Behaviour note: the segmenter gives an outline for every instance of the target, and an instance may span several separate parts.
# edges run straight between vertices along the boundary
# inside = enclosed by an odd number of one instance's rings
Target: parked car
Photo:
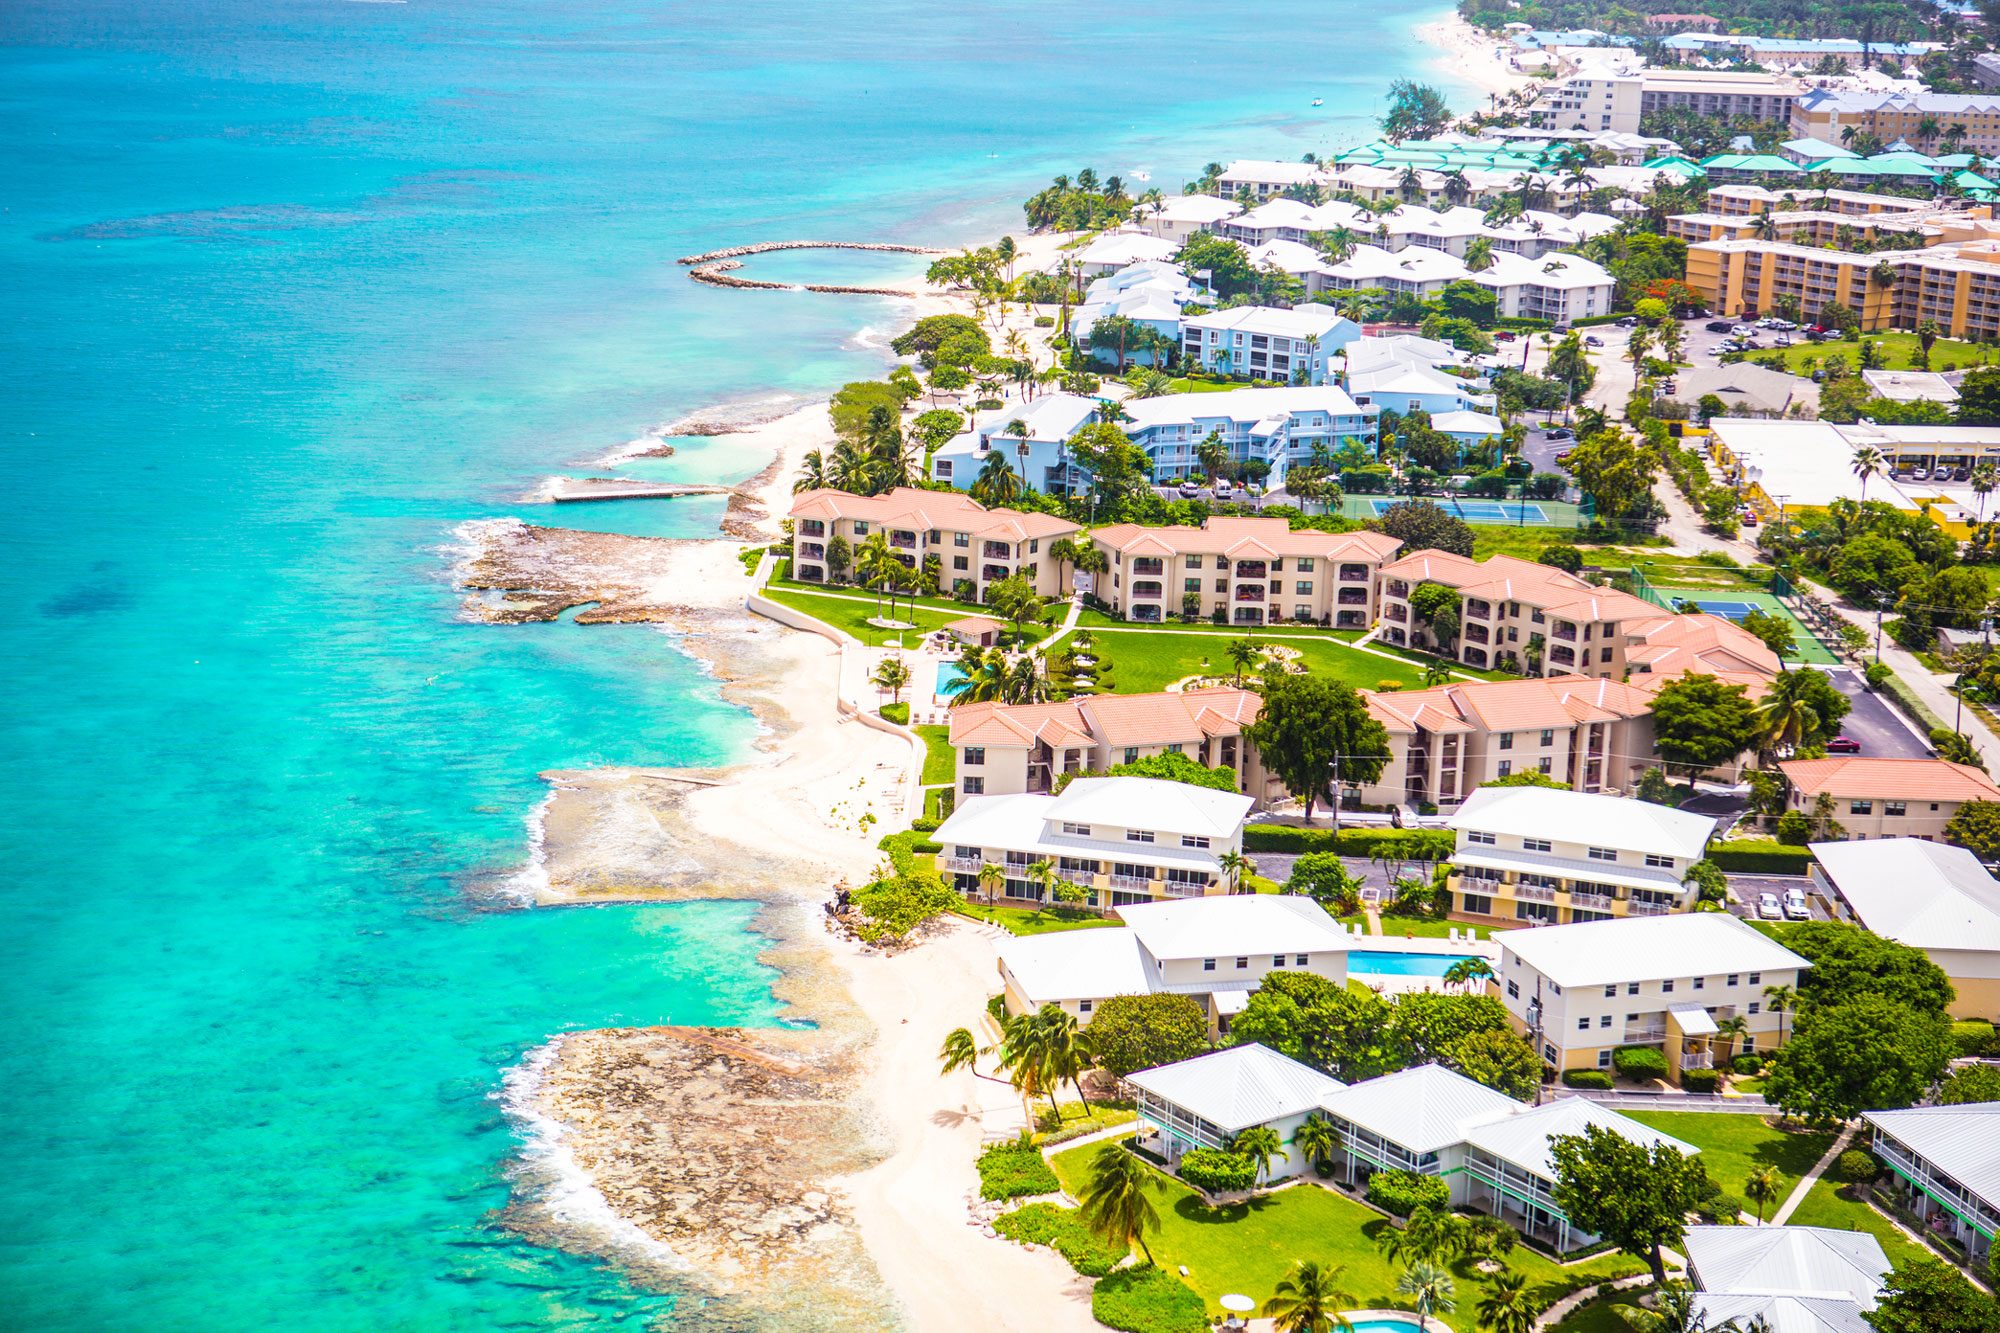
[[[1572,455],[1572,451],[1564,451],[1556,456],[1555,461],[1557,465],[1566,467]]]
[[[1749,338],[1755,334],[1756,328],[1755,324],[1743,323],[1734,326],[1730,331],[1739,338]]]
[[[1231,482],[1226,478],[1222,478],[1215,483],[1214,494],[1217,499],[1225,499],[1231,496],[1234,489]]]
[[[1782,905],[1784,916],[1792,920],[1808,920],[1812,916],[1806,896],[1802,889],[1794,887],[1785,892]]]
[[[1969,480],[1970,476],[1970,469],[1965,467],[1958,467],[1953,470],[1952,476],[1952,480],[1956,482],[1964,482]]]
[[[1740,512],[1741,527],[1757,527],[1761,523],[1757,510],[1747,507]]]
[[[1773,920],[1782,920],[1784,914],[1777,894],[1766,892],[1760,894],[1757,901],[1756,913],[1760,919]]]
[[[1840,735],[1827,742],[1824,748],[1831,754],[1857,754],[1861,752],[1862,747],[1860,742],[1844,735]]]
[[[1516,340],[1518,335],[1512,331],[1504,330],[1493,332],[1492,336],[1496,342],[1511,342]]]
[[[1178,487],[1179,494],[1184,498],[1191,498],[1200,494],[1201,484],[1196,478],[1188,478],[1181,481]]]
[[[1595,335],[1586,335],[1583,340],[1586,345],[1592,347],[1600,347],[1604,346],[1603,340]]]
[[[1711,320],[1704,327],[1708,332],[1727,333],[1733,331],[1735,326],[1728,320]]]
[[[1931,479],[1931,473],[1926,469],[1919,468],[1912,471],[1909,475],[1909,480],[1916,481],[1927,481]]]
[[[1636,316],[1628,316],[1616,321],[1619,327],[1629,328],[1636,327],[1638,323]]]
[[[1559,441],[1575,439],[1575,434],[1572,428],[1565,427],[1556,427],[1545,432],[1545,438],[1551,441]]]

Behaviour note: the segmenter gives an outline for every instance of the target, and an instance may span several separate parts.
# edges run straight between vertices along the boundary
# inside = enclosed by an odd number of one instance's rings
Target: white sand
[[[839,951],[853,998],[881,1028],[871,1059],[871,1097],[893,1137],[894,1155],[874,1169],[838,1182],[860,1226],[862,1238],[882,1277],[902,1302],[907,1326],[922,1333],[973,1328],[1031,1333],[1084,1333],[1100,1328],[1089,1314],[1090,1279],[1080,1277],[1055,1252],[989,1237],[969,1221],[968,1203],[979,1187],[975,1159],[986,1141],[1012,1138],[1025,1123],[1021,1101],[1010,1087],[962,1071],[941,1078],[936,1054],[947,1032],[959,1026],[976,1027],[988,995],[998,988],[993,930],[958,920],[937,937],[897,956],[866,956],[853,949]]]
[[[1503,97],[1517,89],[1526,88],[1537,81],[1510,66],[1505,58],[1511,49],[1455,14],[1414,27],[1413,33],[1419,43],[1439,52],[1431,64],[1456,80],[1473,85],[1490,95],[1497,94]]]

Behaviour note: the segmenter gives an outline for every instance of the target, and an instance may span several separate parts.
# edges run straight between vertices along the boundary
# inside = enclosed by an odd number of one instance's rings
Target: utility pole
[[[1528,1009],[1531,1037],[1538,1062],[1544,1062],[1542,978],[1538,973],[1535,996]],[[1543,1079],[1537,1078],[1534,1105],[1539,1106],[1543,1103]]]

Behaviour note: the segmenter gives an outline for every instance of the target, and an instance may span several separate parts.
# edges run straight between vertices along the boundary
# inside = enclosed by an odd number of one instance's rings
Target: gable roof
[[[1634,595],[1608,587],[1598,587],[1581,578],[1552,567],[1506,555],[1494,555],[1481,562],[1439,550],[1418,550],[1382,568],[1383,575],[1416,583],[1432,581],[1454,587],[1464,595],[1489,600],[1519,601],[1575,620],[1606,621],[1652,620],[1660,617],[1660,609]]]
[[[1550,1150],[1552,1137],[1582,1134],[1587,1126],[1596,1125],[1646,1147],[1664,1143],[1691,1157],[1698,1151],[1694,1147],[1583,1097],[1566,1097],[1468,1128],[1465,1142],[1547,1181],[1556,1177]]]
[[[1523,1110],[1523,1104],[1439,1065],[1427,1064],[1356,1083],[1326,1096],[1320,1103],[1322,1109],[1391,1140],[1415,1154],[1434,1152],[1464,1141],[1469,1126]]]
[[[1715,818],[1646,802],[1600,794],[1540,787],[1481,787],[1475,790],[1445,824],[1453,830],[1479,830],[1508,835],[1589,843],[1621,850],[1698,860],[1714,830]]]
[[[1154,959],[1167,960],[1262,954],[1345,951],[1351,943],[1350,937],[1314,900],[1297,894],[1233,894],[1133,904],[1114,909]]]
[[[1913,1108],[1900,1110],[1864,1112],[1864,1119],[1877,1126],[1979,1197],[1990,1208],[2000,1208],[2000,1101],[1962,1105]]]
[[[1661,614],[1658,618],[1625,623],[1624,633],[1638,642],[1627,643],[1626,655],[1629,666],[1644,666],[1654,675],[1675,676],[1690,673],[1710,674],[1751,672],[1774,676],[1783,668],[1782,660],[1760,638],[1726,618],[1705,612],[1686,614]]]
[[[1044,820],[1227,838],[1238,832],[1253,803],[1248,796],[1159,779],[1130,776],[1078,778],[1050,800]]]
[[[898,487],[882,495],[863,496],[823,486],[795,496],[789,515],[794,519],[853,520],[917,530],[950,530],[1014,540],[1072,534],[1079,530],[1078,525],[1052,514],[1024,512],[1006,508],[989,509],[961,493]]]
[[[1311,529],[1292,530],[1285,519],[1273,517],[1214,517],[1207,518],[1200,526],[1152,526],[1133,524],[1111,524],[1091,530],[1092,540],[1112,551],[1141,555],[1209,554],[1247,557],[1304,556],[1334,560],[1352,560],[1373,564],[1389,559],[1402,546],[1399,540],[1382,533],[1360,530],[1334,534]]]
[[[1682,1249],[1699,1278],[1700,1289],[1711,1294],[1780,1296],[1846,1300],[1871,1308],[1890,1265],[1879,1242],[1869,1233],[1802,1226],[1737,1227],[1729,1226],[1696,1226],[1688,1228]]]
[[[1257,1044],[1229,1048],[1190,1060],[1131,1074],[1127,1082],[1231,1133],[1316,1109],[1324,1096],[1343,1087],[1339,1081]]]
[[[1815,843],[1810,847],[1826,877],[1867,930],[1918,949],[1983,950],[2000,952],[2000,885],[1968,849],[1914,838]]]
[[[1930,801],[2000,800],[2000,789],[1981,769],[1936,758],[1893,759],[1851,756],[1780,762],[1779,769],[1802,797],[1813,798],[1824,792],[1836,797],[1860,796],[1873,798]]]
[[[1653,709],[1650,695],[1632,685],[1603,678],[1556,676],[1502,681],[1456,682],[1424,690],[1382,693],[1361,691],[1373,715],[1392,731],[1426,730],[1451,733],[1480,729],[1499,732],[1568,727],[1578,723],[1611,721],[1646,716]]]
[[[1692,1303],[1706,1320],[1705,1327],[1758,1327],[1757,1320],[1768,1333],[1876,1333],[1864,1317],[1861,1306],[1853,1301],[1745,1294],[1727,1295],[1696,1293]]]
[[[998,950],[999,961],[1031,1003],[1038,1005],[1052,1001],[1108,998],[1115,995],[1150,993],[1152,980],[1136,937],[1129,929],[1085,929],[1004,940]]]

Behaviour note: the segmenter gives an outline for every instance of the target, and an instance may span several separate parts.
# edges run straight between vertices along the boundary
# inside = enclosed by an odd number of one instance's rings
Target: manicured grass
[[[1630,547],[1669,545],[1668,539],[1634,533],[1625,535],[1618,546],[1578,542],[1576,529],[1495,524],[1471,524],[1474,540],[1474,559],[1483,560],[1492,554],[1505,554],[1534,561],[1547,546],[1557,544],[1576,544],[1583,551],[1586,564],[1629,564]]]
[[[1859,367],[1860,341],[1837,340],[1816,344],[1801,341],[1788,348],[1777,349],[1791,373],[1807,375],[1831,354],[1841,354],[1852,371]],[[1864,334],[1862,338],[1875,341],[1882,351],[1884,369],[1913,369],[1920,345],[1915,333],[1884,331]],[[1933,345],[1930,360],[1932,370],[1942,370],[1947,364],[1955,362],[1962,369],[1993,362],[1994,350],[1955,340],[1940,339]],[[1752,353],[1756,360],[1772,355],[1770,350]]]
[[[1183,377],[1172,379],[1170,392],[1175,393],[1201,393],[1222,392],[1249,387],[1248,381],[1237,383],[1202,380],[1193,380]]]
[[[866,623],[877,614],[877,602],[872,593],[849,590],[825,590],[797,584],[772,581],[764,594],[780,604],[797,609],[852,635],[868,646],[882,646],[898,642],[913,646],[917,636],[942,628],[945,624],[982,611],[978,608],[948,602],[920,599],[913,605],[906,599],[898,599],[893,618],[916,624],[915,631],[884,630]],[[1052,631],[1050,626],[1030,625],[1024,631],[1031,641],[1038,641]],[[881,603],[881,615],[888,617],[887,599]]]
[[[1613,1310],[1617,1305],[1636,1305],[1649,1288],[1634,1288],[1596,1297],[1578,1307],[1554,1327],[1554,1333],[1631,1333],[1631,1325]]]
[[[990,905],[969,901],[955,910],[963,915],[993,924],[1017,936],[1026,936],[1089,928],[1116,926],[1119,922],[1086,913],[1071,915],[1057,915],[1058,909],[1052,908],[1047,911],[998,904]]]
[[[955,776],[956,752],[948,741],[949,727],[945,725],[922,725],[912,729],[926,742],[926,756],[919,783],[926,786],[954,782]]]
[[[1170,1272],[1187,1266],[1186,1282],[1205,1300],[1212,1314],[1219,1313],[1218,1297],[1236,1291],[1261,1303],[1301,1259],[1344,1264],[1343,1285],[1355,1293],[1361,1307],[1393,1308],[1407,1306],[1394,1290],[1400,1267],[1382,1257],[1374,1239],[1389,1223],[1381,1214],[1331,1190],[1310,1183],[1227,1207],[1211,1208],[1190,1188],[1163,1176],[1165,1191],[1153,1197],[1163,1225],[1148,1244],[1160,1266]],[[1546,1303],[1580,1286],[1643,1270],[1638,1261],[1622,1255],[1601,1256],[1579,1265],[1560,1266],[1518,1245],[1509,1258],[1510,1265],[1527,1276],[1538,1299]],[[1090,1157],[1101,1148],[1101,1141],[1058,1152],[1050,1161],[1073,1197],[1087,1178]],[[1475,1298],[1484,1281],[1466,1264],[1455,1267],[1461,1304]]]
[[[1448,938],[1450,930],[1463,930],[1468,928],[1453,921],[1384,915],[1381,919],[1383,934],[1380,938],[1384,948],[1390,948],[1394,940],[1412,937],[1441,939]]]
[[[1117,693],[1142,693],[1162,690],[1175,681],[1195,675],[1229,676],[1234,672],[1225,651],[1227,642],[1244,636],[1241,629],[1227,636],[1201,632],[1186,633],[1164,629],[1097,633],[1097,656],[1110,664],[1113,684]],[[1330,636],[1259,634],[1259,641],[1297,649],[1309,671],[1370,689],[1385,681],[1395,681],[1407,689],[1421,686],[1422,673],[1415,665],[1374,655]]]
[[[1632,1118],[1699,1148],[1710,1179],[1730,1195],[1744,1200],[1754,1216],[1755,1205],[1748,1202],[1743,1185],[1752,1171],[1768,1166],[1776,1167],[1781,1177],[1780,1193],[1767,1210],[1767,1218],[1833,1142],[1831,1132],[1789,1132],[1758,1116],[1694,1112],[1627,1111]]]
[[[1201,1299],[1161,1268],[1144,1267],[1120,1271],[1099,1280],[1092,1291],[1092,1315],[1100,1324],[1129,1333],[1207,1333],[1209,1323]]]
[[[1834,1181],[1822,1178],[1814,1186],[1788,1220],[1789,1224],[1866,1232],[1876,1237],[1893,1266],[1917,1258],[1939,1258],[1928,1246],[1910,1240],[1888,1219],[1865,1203],[1841,1197]]]

